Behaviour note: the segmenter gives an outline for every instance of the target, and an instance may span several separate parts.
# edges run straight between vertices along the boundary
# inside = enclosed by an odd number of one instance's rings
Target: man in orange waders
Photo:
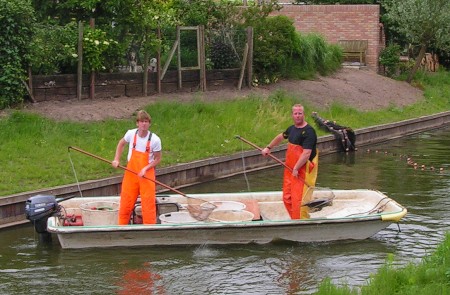
[[[262,150],[262,155],[267,156],[272,148],[281,143],[284,139],[288,139],[288,143],[286,155],[286,165],[292,169],[285,168],[283,180],[283,200],[286,208],[292,219],[300,219],[301,215],[302,201],[306,202],[305,197],[311,195],[317,177],[318,161],[318,152],[316,148],[317,142],[317,136],[314,128],[305,121],[304,109],[302,105],[297,104],[292,107],[292,116],[294,124],[290,126],[283,132],[277,135],[270,143],[267,147]],[[302,216],[304,219],[308,216]]]
[[[118,143],[116,150],[115,157],[112,163],[112,167],[118,167],[120,162],[120,158],[125,145],[129,144],[128,155],[128,160],[127,169],[134,172],[125,171],[122,183],[119,213],[119,225],[124,225],[128,224],[137,199],[140,194],[141,199],[143,222],[145,224],[156,224],[156,186],[154,182],[145,178],[155,179],[155,167],[161,162],[161,139],[155,134],[150,132],[151,118],[147,112],[142,110],[137,113],[136,124],[138,128],[128,130],[124,136]]]

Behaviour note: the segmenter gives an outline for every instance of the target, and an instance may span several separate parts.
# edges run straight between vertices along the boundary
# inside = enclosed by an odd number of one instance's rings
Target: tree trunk
[[[149,57],[149,53],[147,48],[145,48],[144,56],[143,69],[143,85],[142,83],[143,87],[142,88],[143,96],[147,96],[148,94],[148,71]]]
[[[408,77],[406,81],[410,84],[412,80],[419,67],[426,52],[427,46],[423,44],[422,44],[414,66],[410,72]]]

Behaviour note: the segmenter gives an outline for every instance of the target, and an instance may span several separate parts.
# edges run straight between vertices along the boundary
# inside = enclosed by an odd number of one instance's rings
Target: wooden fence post
[[[180,33],[180,28],[181,27],[177,26],[176,39],[177,44],[178,42],[177,51],[177,61],[178,79],[178,90],[182,89],[182,79],[181,58]]]
[[[161,46],[158,46],[157,55],[157,72],[156,83],[156,87],[157,93],[161,93],[162,89],[161,91]],[[161,42],[161,30],[160,26],[158,26],[157,31],[158,40]]]
[[[93,99],[95,98],[95,71],[92,71],[90,74],[90,98]],[[94,18],[90,18],[90,26],[93,30],[95,27],[95,20]]]
[[[254,34],[253,27],[248,27],[247,30],[247,41],[248,47],[247,66],[247,83],[249,88],[253,87],[252,86],[253,77],[253,70],[252,66],[253,62],[253,54],[254,50],[253,45],[253,36]]]
[[[200,25],[198,29],[198,45],[197,47],[199,59],[198,59],[200,70],[200,89],[203,91],[207,91],[206,80],[206,72],[205,41],[204,26]]]
[[[83,53],[83,25],[82,21],[78,21],[78,45],[77,52],[78,56],[77,71],[77,99],[81,101],[82,93],[82,73]]]

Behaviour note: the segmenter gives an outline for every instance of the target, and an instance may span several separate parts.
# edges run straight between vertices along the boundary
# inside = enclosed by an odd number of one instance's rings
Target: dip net
[[[334,199],[335,195],[332,189],[327,188],[313,187],[309,187],[308,190],[304,196],[302,202],[302,207],[308,207],[310,210],[310,212],[320,211],[324,206],[331,206]]]
[[[199,221],[203,221],[207,220],[210,215],[217,206],[210,202],[200,199],[191,197],[187,197],[187,209],[190,215],[194,218]]]

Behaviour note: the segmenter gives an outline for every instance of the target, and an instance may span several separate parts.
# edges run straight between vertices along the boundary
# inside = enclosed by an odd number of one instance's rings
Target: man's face
[[[137,122],[137,127],[141,130],[148,130],[149,126],[150,128],[150,124],[149,120],[140,120],[138,121]]]
[[[292,117],[295,125],[301,125],[304,121],[304,111],[302,107],[294,107],[292,110]]]

